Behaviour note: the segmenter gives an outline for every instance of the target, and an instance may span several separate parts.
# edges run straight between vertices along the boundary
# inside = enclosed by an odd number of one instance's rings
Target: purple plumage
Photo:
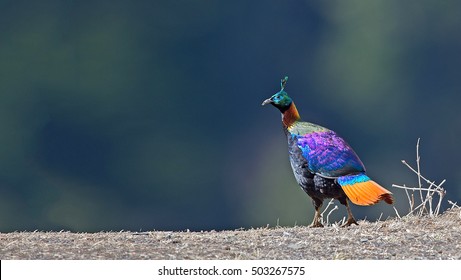
[[[298,135],[294,136],[298,139],[298,146],[301,150],[303,155],[308,161],[308,166],[311,172],[320,174],[326,177],[337,177],[346,174],[365,172],[365,169],[363,164],[351,147],[340,137],[335,132],[328,130],[322,131],[312,132],[302,135]]]

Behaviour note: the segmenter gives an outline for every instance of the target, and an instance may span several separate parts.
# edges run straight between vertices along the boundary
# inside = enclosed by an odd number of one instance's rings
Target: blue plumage
[[[340,137],[335,132],[328,130],[324,131],[311,132],[298,137],[298,146],[301,150],[304,158],[307,160],[310,171],[325,177],[331,177],[331,178],[353,173],[365,172],[365,168],[363,164],[351,147]],[[292,128],[287,131],[291,134]]]
[[[367,175],[362,173],[363,174],[352,175],[342,176],[337,178],[337,182],[342,186],[347,185],[353,185],[355,184],[367,182],[371,180]]]

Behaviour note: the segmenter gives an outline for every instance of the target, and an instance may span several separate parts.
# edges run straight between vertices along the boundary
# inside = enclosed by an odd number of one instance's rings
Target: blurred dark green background
[[[291,173],[279,113],[275,108],[261,107],[261,101],[279,90],[280,77],[289,75],[287,90],[294,99],[304,119],[329,127],[347,139],[367,166],[369,175],[396,194],[399,209],[404,213],[409,206],[404,192],[390,186],[394,183],[416,185],[417,179],[400,163],[401,158],[414,163],[416,139],[421,136],[422,173],[436,182],[446,179],[447,199],[461,201],[460,181],[461,91],[461,1],[451,1],[199,1],[13,1],[1,0],[0,5],[0,231],[29,230],[59,230],[88,231],[111,230],[207,230],[311,223],[313,209],[310,200],[297,185]],[[353,207],[357,218],[375,219],[384,212],[384,218],[395,213],[391,207],[381,204],[374,207]],[[345,207],[339,207],[338,219],[345,215]]]

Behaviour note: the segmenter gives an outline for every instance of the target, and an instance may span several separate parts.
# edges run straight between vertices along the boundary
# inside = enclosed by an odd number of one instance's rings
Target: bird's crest
[[[286,76],[282,79],[281,80],[281,91],[283,91],[285,89],[288,78],[288,76]]]

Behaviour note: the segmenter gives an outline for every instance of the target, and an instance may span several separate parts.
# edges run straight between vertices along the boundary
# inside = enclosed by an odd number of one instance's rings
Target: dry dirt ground
[[[171,259],[323,259],[461,259],[461,209],[453,209],[435,218],[415,216],[376,222],[359,221],[359,226],[352,226],[348,228],[339,228],[333,225],[324,228],[290,227],[265,228],[244,230],[199,232],[168,232],[164,231],[142,232],[110,232],[88,233],[56,232],[22,232],[0,233],[0,259]]]

